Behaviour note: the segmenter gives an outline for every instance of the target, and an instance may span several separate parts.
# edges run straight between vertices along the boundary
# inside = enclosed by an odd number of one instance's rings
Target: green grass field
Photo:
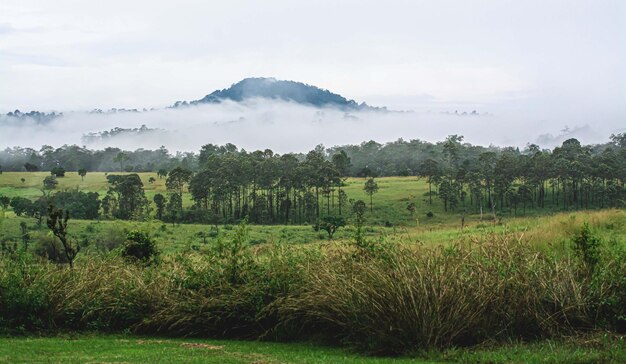
[[[457,212],[444,212],[442,203],[434,196],[432,206],[428,202],[426,181],[412,177],[388,177],[377,179],[380,189],[374,196],[373,212],[368,212],[366,233],[368,237],[423,244],[445,244],[494,232],[516,233],[528,241],[543,244],[565,244],[580,227],[584,221],[589,221],[606,240],[626,241],[626,213],[622,210],[581,211],[552,214],[551,218],[529,211],[528,216],[503,216],[499,224],[493,224],[493,220],[480,220],[480,215],[468,214],[465,219],[465,227],[461,231],[461,214]],[[169,252],[193,249],[202,249],[216,240],[216,231],[212,226],[196,224],[174,225],[155,220],[145,222],[104,220],[100,221],[70,220],[71,235],[86,247],[97,245],[108,239],[123,239],[124,231],[139,230],[149,232],[156,240],[162,251]],[[249,231],[252,245],[279,243],[295,244],[327,242],[327,235],[323,232],[315,232],[309,225],[253,225]],[[40,187],[48,172],[5,172],[0,175],[0,195],[36,198],[42,194]],[[59,179],[58,190],[74,188],[105,194],[108,187],[105,173],[98,172],[88,173],[84,180],[75,172],[68,172],[65,177]],[[47,229],[36,226],[34,219],[16,217],[8,210],[1,228],[0,238],[8,242],[21,240],[20,222],[26,222],[34,237],[47,233]],[[155,173],[140,173],[149,200],[156,192],[165,193],[165,179],[158,179]],[[364,178],[349,178],[344,188],[350,199],[362,199],[369,202],[368,197],[363,190]],[[343,241],[351,239],[354,229],[350,226],[337,230],[334,241]],[[233,225],[221,225],[219,230],[222,237],[228,239],[232,231]],[[406,209],[408,202],[415,202],[417,210],[413,218]],[[184,202],[188,207],[192,202],[186,192]],[[394,223],[394,227],[383,227],[386,220]],[[425,215],[429,210],[435,213],[431,219]],[[152,183],[147,182],[152,176],[156,181]]]
[[[433,196],[432,205],[428,204],[428,184],[423,180],[419,180],[415,177],[387,177],[376,179],[380,189],[373,197],[373,211],[370,215],[370,223],[380,225],[389,222],[395,225],[416,225],[416,218],[420,224],[434,225],[456,221],[460,223],[461,213],[461,208],[456,212],[444,213],[443,205],[439,199]],[[0,175],[0,195],[11,197],[18,196],[34,199],[42,195],[43,179],[50,174],[46,172],[5,172]],[[67,172],[65,177],[58,178],[57,190],[74,189],[97,192],[103,196],[109,188],[106,179],[107,172],[92,172],[87,174],[83,181],[76,172]],[[142,180],[147,198],[151,201],[155,193],[166,193],[165,179],[159,179],[155,173],[138,173]],[[349,199],[366,201],[369,207],[369,196],[362,190],[366,178],[348,178],[343,188]],[[410,202],[414,202],[417,208],[413,217],[406,208]],[[189,206],[193,203],[188,193],[184,193],[183,201],[185,206]],[[479,216],[468,214],[466,221],[478,220]],[[322,213],[326,209],[327,201],[320,199]],[[434,212],[434,217],[428,219],[425,214],[430,211]],[[151,177],[156,180],[152,183],[148,182]],[[25,181],[21,182],[22,177]]]
[[[109,363],[360,363],[368,364],[387,363],[422,363],[445,362],[492,363],[621,363],[626,360],[626,343],[623,338],[599,334],[585,339],[554,341],[525,344],[513,344],[503,347],[481,347],[470,349],[450,349],[443,352],[422,353],[412,357],[379,358],[362,356],[347,350],[308,343],[276,343],[252,341],[237,341],[159,338],[116,335],[62,335],[55,337],[32,337],[0,338],[0,363],[84,363],[88,362]]]
[[[596,232],[606,240],[626,243],[626,212],[619,210],[606,210],[602,211],[582,211],[575,213],[563,213],[548,217],[532,217],[511,219],[500,225],[473,223],[462,230],[453,223],[434,226],[416,226],[387,228],[379,226],[366,228],[366,236],[373,239],[384,239],[397,242],[431,245],[446,245],[453,242],[471,240],[494,232],[513,234],[523,240],[538,245],[566,245],[585,222],[589,222]],[[155,240],[161,251],[167,253],[185,251],[193,249],[203,250],[215,243],[218,239],[213,226],[196,224],[165,224],[157,220],[144,222],[130,221],[106,221],[70,220],[70,235],[84,247],[93,250],[106,245],[107,240],[124,240],[125,231],[136,230],[148,232]],[[329,244],[326,233],[314,231],[310,226],[262,225],[251,225],[250,230],[250,241],[251,245],[276,244]],[[0,239],[9,242],[21,242],[20,222],[26,222],[33,240],[48,234],[47,227],[37,227],[35,219],[30,218],[10,217],[3,220],[0,233]],[[353,227],[348,226],[339,230],[333,238],[334,243],[352,240]],[[218,228],[223,239],[230,239],[234,231],[233,225],[223,225]]]

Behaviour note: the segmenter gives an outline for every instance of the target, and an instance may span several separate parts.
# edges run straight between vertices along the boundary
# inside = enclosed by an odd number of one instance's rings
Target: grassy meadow
[[[315,363],[320,362],[355,363],[416,362],[624,362],[626,354],[624,337],[626,318],[626,211],[617,209],[556,212],[544,215],[530,209],[526,216],[499,215],[498,221],[468,213],[461,228],[461,212],[445,212],[440,201],[433,195],[433,205],[428,204],[428,184],[413,177],[377,178],[380,189],[373,199],[373,211],[366,213],[366,223],[360,232],[349,215],[349,225],[338,230],[332,241],[308,225],[228,225],[172,224],[159,221],[69,220],[69,237],[82,247],[72,270],[42,260],[21,250],[0,257],[0,335],[0,362],[124,362]],[[1,212],[0,241],[22,247],[20,223],[25,223],[31,239],[29,250],[33,252],[39,242],[54,239],[45,226],[37,226],[35,219],[15,216],[10,210]],[[38,198],[45,173],[4,173],[0,174],[0,195]],[[144,264],[126,261],[118,252],[132,229],[147,233],[160,251],[159,258]],[[88,173],[84,180],[71,171],[59,180],[58,190],[74,188],[106,194],[106,173]],[[148,199],[165,189],[165,181],[152,173],[140,173]],[[344,188],[349,199],[370,200],[363,190],[365,179],[349,178]],[[574,238],[584,236],[582,248],[574,248]],[[412,216],[405,206],[412,201],[418,207]],[[187,207],[192,203],[186,193],[184,202]],[[587,224],[590,237],[582,232]]]
[[[373,196],[373,212],[367,212],[365,233],[369,237],[424,244],[444,244],[494,232],[515,233],[522,234],[524,240],[544,244],[565,244],[584,221],[588,221],[609,240],[626,241],[625,224],[626,218],[623,210],[555,212],[547,217],[529,208],[526,215],[511,216],[506,214],[499,215],[499,221],[495,224],[489,213],[484,213],[482,221],[480,214],[467,213],[461,230],[461,212],[444,212],[443,203],[434,195],[431,206],[428,202],[428,184],[414,177],[386,177],[377,179],[380,191]],[[129,230],[143,230],[151,233],[163,251],[169,252],[190,249],[200,249],[216,240],[218,231],[223,238],[229,238],[233,230],[233,225],[222,225],[218,227],[196,224],[166,224],[155,219],[148,221],[103,220],[99,221],[70,220],[72,235],[86,246],[104,239],[114,239]],[[308,225],[254,225],[249,227],[252,245],[279,243],[298,244],[327,242],[326,232],[316,232]],[[19,196],[34,199],[42,195],[42,182],[49,172],[5,172],[0,175],[0,195],[12,197]],[[59,184],[57,190],[76,189],[106,194],[108,187],[105,172],[91,172],[83,179],[75,172],[67,172],[65,177],[58,178]],[[10,210],[6,211],[0,239],[18,240],[20,235],[19,223],[25,221],[33,230],[36,236],[39,229],[33,219],[15,217]],[[142,180],[147,198],[150,202],[155,193],[166,193],[165,179],[159,179],[155,173],[138,173]],[[363,189],[366,178],[348,178],[343,188],[349,199],[370,201]],[[334,237],[335,242],[349,241],[355,231],[350,225],[338,230]],[[416,206],[415,214],[410,214],[405,206],[412,201]],[[185,192],[183,201],[186,208],[192,204],[189,194]],[[321,210],[326,211],[326,201],[321,198]],[[432,217],[427,216],[428,211],[434,213]],[[149,183],[150,178],[154,178],[155,182]],[[343,213],[350,218],[350,213]]]

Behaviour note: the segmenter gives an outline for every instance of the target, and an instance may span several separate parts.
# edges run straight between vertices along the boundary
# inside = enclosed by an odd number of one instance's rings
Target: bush
[[[245,222],[235,229],[232,240],[224,241],[219,236],[215,249],[166,257],[157,265],[130,265],[118,255],[96,256],[78,260],[73,270],[59,269],[53,264],[17,258],[0,258],[0,331],[52,329],[59,330],[130,330],[150,334],[284,340],[325,338],[333,344],[350,344],[365,352],[380,354],[401,354],[450,346],[464,346],[487,342],[506,342],[523,339],[531,340],[572,334],[577,330],[623,328],[626,302],[626,252],[619,241],[601,246],[594,275],[581,274],[580,261],[551,251],[539,251],[509,235],[486,234],[471,243],[432,248],[386,244],[382,241],[365,247],[338,243],[321,246],[292,246],[273,244],[250,247]],[[126,246],[154,246],[146,233],[130,232]],[[134,262],[145,255],[128,255]]]
[[[13,259],[0,259],[0,333],[21,333],[37,331],[50,326],[48,314],[50,310],[48,299],[50,289],[47,280],[41,278],[45,271],[26,254],[21,254]]]
[[[130,231],[127,235],[126,240],[121,253],[123,257],[130,261],[147,263],[155,259],[159,253],[157,249],[156,244],[152,238],[146,233],[138,231]]]
[[[63,251],[63,245],[54,236],[46,234],[40,234],[34,238],[37,243],[34,246],[34,251],[35,255],[46,259],[53,263],[62,264],[67,264],[68,260],[66,256]]]
[[[592,233],[588,223],[585,222],[579,234],[572,239],[574,244],[574,250],[577,255],[582,261],[586,269],[593,271],[599,260],[600,239]]]
[[[599,260],[594,271],[589,286],[589,300],[588,305],[594,309],[596,321],[595,324],[601,327],[609,327],[621,333],[626,332],[626,250],[620,241],[612,241],[598,253]]]
[[[66,172],[64,168],[62,167],[55,167],[51,169],[51,175],[58,177],[64,177]]]
[[[574,267],[554,258],[542,255],[519,243],[492,237],[493,241],[484,243],[478,250],[462,245],[437,249],[413,249],[388,246],[384,255],[370,255],[368,259],[346,260],[343,254],[325,260],[309,273],[298,294],[289,296],[279,309],[281,320],[302,323],[302,332],[313,332],[357,346],[363,351],[376,354],[400,354],[418,350],[428,350],[451,346],[473,345],[488,340],[533,339],[570,333],[577,328],[588,327],[591,321],[583,293],[585,281],[577,279]]]

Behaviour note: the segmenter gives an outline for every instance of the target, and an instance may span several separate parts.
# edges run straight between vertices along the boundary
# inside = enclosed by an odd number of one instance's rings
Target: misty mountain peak
[[[253,78],[246,78],[232,85],[228,89],[217,90],[196,101],[192,101],[191,104],[218,103],[227,100],[238,102],[245,101],[249,99],[260,98],[276,100],[281,100],[306,105],[318,107],[333,107],[341,109],[358,110],[382,110],[378,108],[371,107],[364,103],[359,104],[340,95],[318,87],[294,81],[284,80],[280,80],[270,77],[257,77]],[[183,105],[178,103],[175,106]]]

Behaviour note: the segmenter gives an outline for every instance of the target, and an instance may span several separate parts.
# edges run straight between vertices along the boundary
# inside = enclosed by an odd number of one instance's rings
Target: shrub
[[[63,252],[63,247],[61,243],[53,236],[48,234],[40,234],[35,237],[36,245],[35,243],[33,251],[35,255],[46,259],[53,263],[62,264],[67,264],[68,262],[66,255]]]
[[[574,246],[574,250],[577,255],[582,261],[585,266],[588,270],[593,271],[599,259],[599,255],[600,239],[592,233],[588,223],[585,222],[579,234],[572,239]]]
[[[588,305],[592,308],[595,313],[595,324],[601,327],[609,327],[622,333],[626,332],[626,248],[618,241],[612,241],[598,253],[598,262],[589,283],[589,292]]]
[[[534,339],[567,333],[589,324],[583,292],[584,282],[576,279],[575,270],[564,262],[542,255],[519,243],[493,238],[478,249],[460,245],[444,249],[411,249],[399,247],[388,247],[384,256],[370,255],[369,259],[347,260],[341,255],[326,259],[307,275],[306,281],[297,294],[289,296],[279,308],[281,320],[302,322],[302,332],[316,332],[357,346],[364,351],[377,354],[400,354],[421,349],[426,350],[443,347],[472,345],[488,340],[506,340],[512,338]]]
[[[55,176],[56,177],[64,177],[66,172],[64,168],[62,167],[55,167],[51,169],[51,175]]]
[[[138,231],[130,231],[126,237],[126,242],[123,247],[121,253],[123,257],[130,261],[148,263],[157,257],[159,253],[157,249],[156,244],[152,238],[146,233]]]
[[[620,241],[601,246],[594,275],[580,274],[580,261],[552,251],[539,251],[510,235],[486,234],[470,242],[435,248],[367,242],[366,246],[339,243],[322,246],[290,246],[279,243],[250,247],[244,222],[237,227],[230,241],[218,241],[214,250],[193,251],[164,259],[158,264],[146,266],[130,264],[116,254],[79,259],[72,271],[45,262],[0,258],[0,331],[49,329],[72,330],[130,330],[150,334],[289,340],[324,338],[334,344],[350,344],[369,354],[401,354],[450,346],[460,346],[525,339],[530,340],[571,334],[578,330],[623,328],[626,299],[626,253]],[[151,240],[145,233],[130,232],[128,242],[149,244]]]
[[[0,258],[0,332],[16,332],[20,333],[39,330],[49,326],[48,317],[49,308],[48,299],[50,288],[46,279],[40,279],[45,271],[26,254],[21,254],[13,259]]]
[[[318,231],[323,230],[327,232],[329,241],[333,237],[334,233],[341,227],[345,226],[346,222],[343,217],[337,216],[327,215],[329,216],[323,216],[319,222],[313,226],[314,231]]]

